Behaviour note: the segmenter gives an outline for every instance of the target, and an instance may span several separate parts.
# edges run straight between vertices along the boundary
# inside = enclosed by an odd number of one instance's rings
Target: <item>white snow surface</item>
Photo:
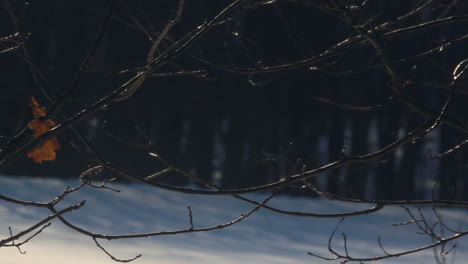
[[[339,259],[329,262],[310,256],[307,251],[329,257],[328,240],[340,219],[300,217],[284,215],[261,209],[243,221],[225,229],[206,232],[123,240],[101,241],[107,250],[117,258],[128,259],[142,253],[142,257],[132,262],[136,264],[158,263],[163,264],[197,263],[236,264],[240,263],[271,264],[340,263]],[[184,229],[190,227],[187,206],[192,208],[194,227],[198,228],[221,224],[232,220],[249,211],[251,205],[228,196],[207,196],[176,193],[138,184],[113,184],[109,186],[122,191],[118,193],[101,189],[85,188],[67,197],[58,209],[86,200],[85,206],[79,210],[68,213],[65,217],[82,228],[101,234],[118,234],[141,233]],[[349,255],[357,257],[370,257],[384,254],[377,243],[379,235],[386,252],[393,253],[422,246],[430,242],[428,236],[418,235],[416,225],[392,226],[392,224],[411,220],[401,207],[388,207],[374,214],[346,218],[336,233],[333,243],[337,250],[344,253],[342,232],[346,234]],[[93,240],[66,227],[55,219],[47,229],[20,248],[27,253],[21,255],[16,247],[0,247],[0,263],[11,264],[98,264],[115,263],[94,244]],[[52,179],[6,176],[0,176],[0,194],[19,199],[47,202],[62,192],[68,186],[79,185],[78,179]],[[46,209],[27,207],[0,200],[0,240],[9,237],[9,226],[15,235],[50,214]],[[350,212],[367,208],[366,206],[301,197],[276,196],[269,204],[282,209],[318,213],[329,213]],[[424,252],[378,262],[387,264],[424,263],[436,263],[432,249]],[[456,229],[466,227],[467,211],[458,209],[445,209],[440,211],[446,224]],[[461,238],[455,250],[447,257],[447,263],[464,263],[468,257],[466,239]],[[431,208],[423,208],[424,216],[436,222]],[[269,194],[255,194],[247,197],[260,201]],[[445,247],[450,248],[451,243]]]

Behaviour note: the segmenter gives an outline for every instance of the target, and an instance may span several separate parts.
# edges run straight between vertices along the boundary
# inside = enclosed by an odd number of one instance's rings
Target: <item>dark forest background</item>
[[[386,103],[391,95],[386,75],[378,69],[368,69],[356,74],[333,74],[304,67],[271,73],[245,74],[230,72],[203,62],[200,58],[228,68],[271,65],[302,59],[317,54],[349,36],[350,28],[332,14],[291,1],[241,10],[232,21],[212,30],[190,48],[187,56],[181,56],[166,66],[161,72],[196,70],[201,74],[166,76],[150,79],[130,99],[113,105],[76,127],[110,160],[136,174],[149,174],[163,166],[141,150],[151,141],[152,147],[169,162],[198,176],[226,187],[246,187],[268,182],[339,159],[344,154],[364,154],[390,143],[424,121],[424,117],[397,103],[389,103],[375,111],[351,111],[316,99],[323,98],[354,106],[371,106]],[[370,163],[354,164],[334,171],[332,176],[315,178],[318,186],[335,194],[383,199],[417,199],[430,197],[435,190],[444,199],[468,199],[467,156],[466,148],[439,159],[427,158],[451,148],[466,138],[464,134],[442,125],[432,133],[413,144],[406,145],[384,159]],[[31,59],[45,72],[52,86],[62,89],[69,85],[93,41],[109,1],[31,1],[26,9],[18,4],[17,8],[24,11],[20,31],[28,33],[27,45]],[[148,28],[157,32],[177,10],[177,1],[125,1],[114,12],[113,22],[106,33],[89,72],[85,73],[79,87],[63,109],[71,114],[104,95],[128,78],[128,74],[116,72],[144,65],[150,43],[144,34],[130,25],[132,14],[142,17]],[[41,94],[27,64],[11,53],[0,56],[0,110],[3,114],[0,129],[1,140],[6,141],[33,118],[28,104],[29,96],[34,95],[43,106],[51,103]],[[460,41],[441,52],[415,62],[397,66],[403,76],[414,81],[407,93],[410,98],[427,107],[439,109],[449,92],[436,85],[421,85],[417,83],[450,84],[454,66],[467,56],[467,41]],[[58,136],[62,147],[55,162],[36,164],[26,157],[11,165],[4,173],[18,175],[77,177],[82,170],[97,165],[71,134],[66,133]],[[427,30],[408,37],[388,41],[385,46],[392,57],[401,58],[441,44],[446,40],[466,34],[466,24],[462,23]],[[171,34],[182,35],[216,14],[228,1],[199,0],[186,2],[181,22]],[[340,58],[327,68],[336,72],[358,69],[376,59],[371,47],[362,47]],[[369,1],[367,8],[378,15],[378,21],[392,20],[416,5],[420,1]],[[466,118],[468,89],[461,89],[446,112],[465,123]],[[0,32],[4,35],[13,33],[15,26],[6,12],[0,13]],[[423,22],[445,15],[434,9],[429,8],[410,20]],[[168,174],[162,180],[182,185],[193,183],[174,174]],[[450,10],[450,15],[467,14],[468,5],[460,4]],[[301,189],[290,189],[291,193],[301,193]]]

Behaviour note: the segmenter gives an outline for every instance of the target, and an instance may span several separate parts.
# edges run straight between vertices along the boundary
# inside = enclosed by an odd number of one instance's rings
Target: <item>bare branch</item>
[[[193,220],[192,211],[190,206],[188,206],[187,209],[188,209],[189,221],[190,225],[190,229],[194,229]]]
[[[97,240],[97,239],[93,237],[94,238],[92,238],[98,248],[99,248],[114,261],[118,262],[125,263],[131,262],[141,257],[143,255],[139,254],[133,258],[127,259],[120,259],[115,257],[110,253],[101,245],[100,244]]]
[[[1,247],[13,241],[18,239],[31,232],[35,230],[41,226],[58,217],[60,218],[63,214],[76,210],[82,207],[85,203],[85,201],[83,201],[79,203],[68,207],[59,211],[54,211],[54,213],[52,214],[28,228],[17,234],[6,239],[0,240],[0,247]]]
[[[373,106],[364,107],[354,106],[346,104],[338,103],[330,99],[317,97],[318,98],[314,98],[315,100],[333,105],[346,109],[356,111],[366,111],[364,112],[370,111],[374,111],[384,107],[386,105],[394,98],[392,97],[390,97],[385,100],[382,104],[380,104]]]

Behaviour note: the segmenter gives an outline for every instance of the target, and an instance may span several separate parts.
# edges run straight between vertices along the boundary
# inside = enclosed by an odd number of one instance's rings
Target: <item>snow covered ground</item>
[[[339,261],[327,262],[308,255],[308,251],[330,257],[327,246],[329,236],[340,219],[304,218],[277,214],[262,209],[240,223],[222,230],[190,234],[103,242],[107,250],[119,258],[131,258],[139,254],[144,255],[132,263],[144,264],[149,263],[171,264],[188,263],[213,263],[220,264],[249,263],[268,264],[339,263]],[[113,184],[122,193],[86,188],[66,198],[64,206],[86,200],[86,205],[80,210],[69,213],[66,217],[80,226],[94,232],[112,234],[138,233],[182,229],[190,227],[187,206],[191,206],[195,228],[224,223],[236,218],[250,209],[251,205],[229,197],[210,197],[179,194],[136,184],[127,185]],[[353,256],[374,256],[383,254],[376,241],[380,235],[384,248],[391,253],[420,246],[430,241],[426,236],[418,235],[416,227],[411,225],[394,227],[390,224],[409,220],[407,214],[399,207],[390,207],[372,215],[347,218],[337,233],[334,245],[342,249],[342,231],[346,232],[349,252]],[[21,248],[27,254],[20,254],[16,248],[0,248],[0,263],[11,264],[40,264],[44,263],[77,264],[98,264],[115,263],[97,247],[91,239],[65,227],[56,219],[45,231]],[[0,194],[20,199],[48,201],[69,186],[77,186],[78,179],[37,179],[25,177],[0,176]],[[7,238],[10,226],[14,233],[23,230],[50,213],[46,210],[20,206],[0,201],[0,239]],[[347,212],[365,208],[361,206],[296,197],[279,196],[268,204],[284,209],[318,213]],[[379,262],[384,263],[436,263],[433,251],[429,251]],[[465,225],[467,213],[461,210],[444,211],[444,219],[455,228]],[[449,264],[455,256],[455,263],[464,263],[468,257],[466,240],[461,238],[456,249],[447,260]],[[252,195],[248,197],[261,200],[265,195]],[[433,216],[429,207],[426,211],[428,218]]]

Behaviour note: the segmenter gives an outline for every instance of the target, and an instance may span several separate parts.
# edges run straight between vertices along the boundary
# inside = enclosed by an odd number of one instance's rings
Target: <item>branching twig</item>
[[[50,221],[58,217],[59,219],[64,214],[80,208],[85,204],[85,201],[83,201],[79,203],[68,207],[59,211],[54,210],[53,214],[47,217],[28,228],[17,234],[6,239],[0,240],[0,247],[1,247],[13,241],[18,239],[31,232]]]
[[[93,237],[94,238],[92,238],[98,248],[100,249],[113,260],[117,262],[126,263],[131,262],[141,257],[143,255],[139,254],[132,258],[128,259],[121,259],[117,258],[106,250],[97,240],[97,239]]]

